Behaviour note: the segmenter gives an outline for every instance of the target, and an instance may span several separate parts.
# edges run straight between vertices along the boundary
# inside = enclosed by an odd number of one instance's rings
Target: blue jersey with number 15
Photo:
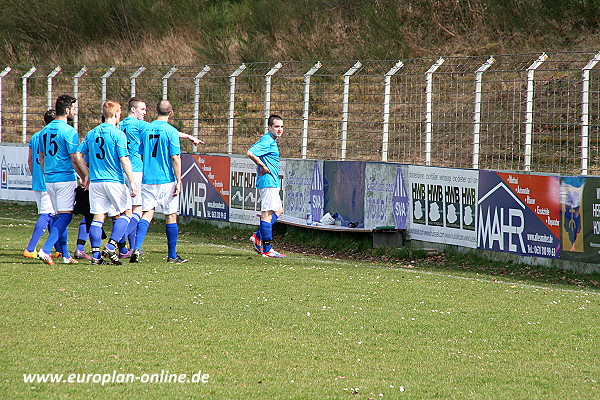
[[[76,130],[63,120],[55,119],[43,128],[40,134],[39,149],[39,153],[44,154],[44,171],[46,182],[50,183],[76,181],[76,174],[72,163],[70,154],[76,153],[79,143],[79,139]]]

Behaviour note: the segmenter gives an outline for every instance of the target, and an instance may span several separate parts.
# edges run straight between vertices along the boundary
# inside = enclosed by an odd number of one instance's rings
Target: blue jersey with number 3
[[[104,123],[88,132],[82,143],[79,146],[78,151],[87,156],[90,174],[90,182],[110,182],[125,183],[124,178],[124,172],[121,163],[120,158],[128,155],[127,140],[124,132],[109,123]]]
[[[140,147],[140,153],[143,158],[143,173],[142,184],[161,184],[175,182],[176,180],[172,164],[171,156],[180,154],[180,148],[179,133],[177,129],[165,121],[155,120],[146,126],[142,132]]]

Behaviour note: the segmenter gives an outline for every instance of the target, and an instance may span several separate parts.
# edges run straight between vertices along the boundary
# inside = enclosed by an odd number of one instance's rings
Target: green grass
[[[598,399],[598,337],[600,333],[599,291],[592,287],[579,288],[575,282],[543,283],[528,280],[527,275],[499,280],[493,271],[458,269],[452,255],[435,265],[431,259],[381,263],[292,253],[285,259],[265,259],[250,251],[245,230],[209,228],[202,224],[184,225],[180,237],[180,253],[192,261],[179,266],[165,263],[166,249],[162,222],[153,224],[144,249],[143,263],[119,266],[63,265],[50,266],[20,257],[36,218],[32,207],[3,204],[0,220],[0,398],[80,398],[341,399],[472,399]],[[113,370],[123,374],[191,373],[209,373],[208,383],[114,384],[23,383],[23,373],[68,373],[112,374]],[[465,258],[464,264],[472,266],[477,262]]]

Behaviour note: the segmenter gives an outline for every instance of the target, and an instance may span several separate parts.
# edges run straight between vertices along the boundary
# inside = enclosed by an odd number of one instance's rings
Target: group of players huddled
[[[53,246],[65,264],[78,263],[77,259],[89,259],[93,265],[112,263],[120,266],[122,258],[129,257],[130,262],[139,262],[143,243],[150,223],[156,210],[165,214],[169,263],[183,263],[188,261],[177,254],[178,225],[177,215],[181,182],[180,138],[186,138],[199,145],[202,141],[179,131],[167,122],[173,114],[172,104],[163,99],[156,106],[157,119],[150,123],[143,121],[147,111],[145,102],[135,97],[130,99],[128,105],[129,115],[121,121],[121,105],[115,101],[106,101],[102,108],[102,123],[88,132],[81,144],[76,130],[69,123],[77,111],[75,97],[62,95],[57,98],[54,110],[47,111],[44,116],[46,127],[32,136],[29,145],[33,188],[39,215],[31,240],[23,255],[28,258],[38,258],[50,265],[55,264],[51,253]],[[89,221],[82,221],[76,250],[72,257],[67,249],[68,227],[74,211],[78,183],[86,201],[89,197]],[[106,214],[114,220],[108,243],[101,248],[104,221]],[[37,254],[35,248],[45,229],[49,229],[49,236]],[[91,256],[84,251],[83,245],[88,235],[91,247]],[[129,237],[130,250],[125,246]]]
[[[197,138],[179,131],[168,122],[173,115],[173,107],[168,100],[160,100],[156,107],[157,119],[150,123],[145,121],[146,103],[135,96],[128,101],[128,116],[121,121],[122,107],[117,101],[106,101],[102,108],[102,123],[88,132],[80,144],[77,130],[69,124],[77,112],[76,99],[69,95],[61,95],[56,100],[55,107],[44,114],[45,127],[30,138],[29,165],[32,175],[32,185],[39,215],[30,241],[22,256],[28,258],[38,258],[48,265],[53,265],[52,248],[56,250],[54,258],[63,260],[65,264],[77,263],[79,259],[88,259],[93,265],[110,264],[121,265],[124,257],[132,263],[140,262],[143,244],[155,211],[164,213],[168,253],[167,262],[180,264],[189,261],[177,254],[179,195],[182,189],[180,138],[188,139],[196,145],[205,143]],[[277,140],[283,134],[283,122],[280,116],[272,115],[268,121],[268,131],[246,153],[257,166],[257,186],[261,194],[261,217],[259,229],[250,239],[256,252],[266,257],[286,257],[271,248],[272,226],[283,211],[280,198],[279,155]],[[68,228],[76,208],[85,215],[80,225],[76,249],[72,257],[68,250]],[[106,215],[113,219],[112,229],[107,243],[102,247],[103,227]],[[50,235],[37,253],[36,245],[47,228]],[[89,236],[91,256],[85,252],[84,245]]]

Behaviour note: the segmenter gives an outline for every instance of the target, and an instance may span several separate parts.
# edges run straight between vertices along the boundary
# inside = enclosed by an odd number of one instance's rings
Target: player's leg
[[[160,185],[147,185],[143,184],[141,189],[142,193],[142,200],[143,210],[139,223],[138,221],[135,242],[135,246],[130,259],[131,263],[139,262],[142,246],[145,239],[156,208],[158,204],[158,196],[160,188]]]
[[[103,182],[91,182],[89,186],[90,210],[93,215],[92,221],[89,230],[89,236],[92,254],[92,258],[91,263],[95,265],[99,265],[107,263],[102,258],[102,252],[101,248],[102,240],[103,227],[105,219],[105,215],[111,210],[111,202],[109,197],[105,192],[105,187]]]
[[[101,257],[101,249],[100,249],[102,241],[102,229],[104,221],[105,215],[103,214],[94,215],[94,216],[89,229],[89,236],[92,254],[91,263],[96,265],[104,263]]]
[[[60,253],[63,260],[63,263],[68,264],[75,264],[79,262],[73,258],[70,254],[68,250],[68,229],[65,229],[62,233],[58,240],[55,244],[55,248],[58,253]]]
[[[128,187],[124,184],[113,182],[107,182],[102,184],[105,194],[110,200],[110,206],[108,210],[108,214],[113,220],[113,225],[109,241],[102,251],[102,255],[110,259],[113,264],[121,265],[117,249],[119,242],[124,236],[130,221],[131,209],[131,199]]]
[[[78,232],[77,245],[72,257],[76,259],[85,259],[90,260],[92,257],[88,255],[85,251],[85,244],[89,237],[89,225],[86,217],[84,216],[80,222]]]
[[[51,220],[53,219],[53,215],[49,214],[39,214],[38,220],[36,222],[32,235],[28,244],[23,254],[25,258],[37,258],[36,249],[37,244],[43,235],[50,224]]]
[[[261,197],[261,218],[259,230],[262,238],[262,256],[269,257],[280,258],[286,255],[279,253],[272,249],[271,242],[273,239],[273,226],[277,220],[278,217],[283,211],[281,200],[279,196],[279,188],[265,188],[260,189]]]
[[[188,261],[177,254],[177,246],[179,230],[177,220],[177,216],[179,205],[179,196],[172,196],[176,183],[164,185],[161,191],[161,199],[163,200],[160,204],[161,208],[165,215],[165,231],[167,239],[168,255],[168,262],[180,264]]]
[[[142,196],[141,192],[142,188],[142,182],[143,172],[135,172],[133,173],[136,185],[138,189],[138,193],[135,197],[131,198],[132,208],[131,220],[127,228],[127,231],[124,238],[120,240],[123,242],[127,240],[129,241],[129,246],[131,250],[127,253],[130,257],[132,251],[135,247],[136,243],[137,226],[141,218],[142,212]],[[127,256],[127,254],[121,256]]]
[[[69,182],[47,183],[47,190],[53,205],[57,212],[57,218],[50,229],[50,233],[42,248],[38,253],[38,257],[45,263],[50,265],[54,264],[50,256],[51,249],[67,228],[72,219],[72,214],[75,196],[76,181]]]
[[[39,216],[34,227],[33,233],[27,246],[22,255],[27,258],[37,258],[36,248],[37,244],[53,220],[55,212],[47,192],[38,191],[34,191],[34,195],[36,202]]]

